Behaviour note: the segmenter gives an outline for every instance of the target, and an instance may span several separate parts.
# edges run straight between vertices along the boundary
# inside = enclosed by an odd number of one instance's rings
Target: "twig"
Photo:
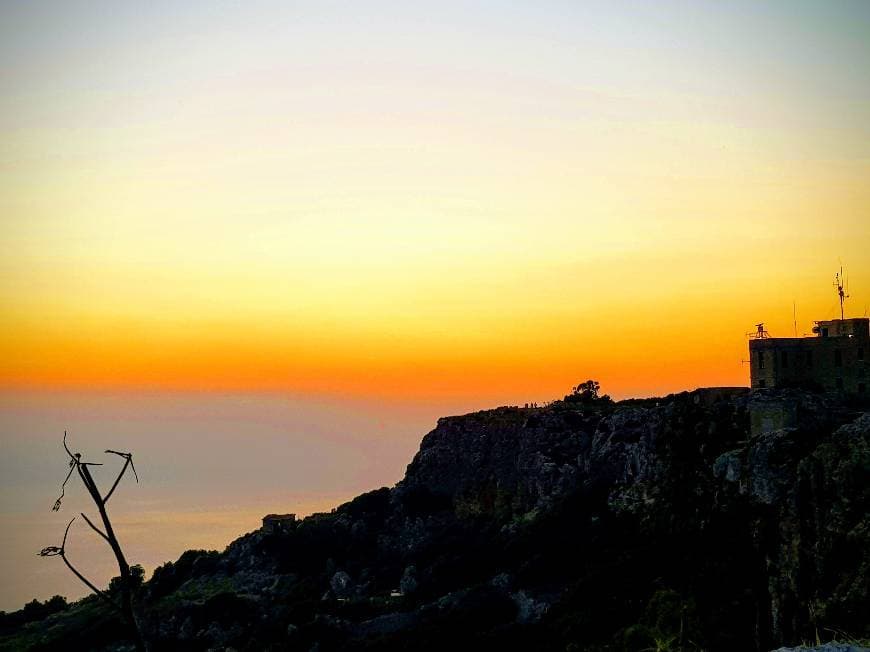
[[[103,465],[102,463],[98,463],[82,462],[80,453],[73,454],[67,446],[66,441],[67,431],[64,431],[63,446],[66,451],[71,459],[71,463],[79,466],[92,465]]]
[[[137,483],[139,482],[137,473],[134,465],[132,459],[132,453],[125,453],[109,449],[104,452],[117,455],[122,457],[129,461],[132,470]]]
[[[65,487],[71,476],[76,467],[74,463],[70,461],[70,469],[62,485],[62,490],[60,496],[56,500],[52,508],[52,511],[59,511],[63,499],[65,495]]]
[[[68,524],[66,528],[60,549],[62,554],[65,550],[65,546],[70,528],[76,517],[73,517]]]
[[[93,523],[82,511],[80,514],[90,527],[104,539],[108,542],[111,543],[107,535],[101,530],[96,526]]]
[[[67,432],[65,429],[63,440],[63,446],[66,451],[70,457],[73,463],[78,463],[81,456],[80,454],[73,454],[68,447],[66,443]]]
[[[138,476],[133,465],[131,453],[124,453],[112,450],[106,450],[105,452],[117,455],[124,458],[125,462],[118,476],[110,489],[106,495],[102,500],[103,504],[107,503],[109,499],[114,492],[127,469],[129,465],[132,469],[137,482],[138,484]]]
[[[104,498],[101,499],[104,505],[106,503],[114,492],[125,472],[130,462],[129,458],[123,466],[118,476],[115,480],[112,486]]]

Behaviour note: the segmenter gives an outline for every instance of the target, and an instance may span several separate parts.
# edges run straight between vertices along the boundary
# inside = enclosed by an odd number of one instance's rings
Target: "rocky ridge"
[[[281,530],[262,529],[234,541],[223,553],[192,551],[158,569],[140,591],[140,620],[155,650],[470,649],[484,647],[567,650],[764,650],[811,641],[870,637],[868,583],[870,564],[870,411],[843,407],[825,396],[794,390],[751,394],[746,389],[704,389],[652,400],[557,402],[543,408],[508,407],[438,420],[398,485],[364,494],[330,513],[313,515]],[[76,627],[84,627],[106,649],[119,644],[118,624],[88,601],[51,617],[43,632],[64,632],[64,650],[77,649]],[[759,402],[799,406],[798,426],[751,435],[750,413]],[[35,649],[60,649],[60,643],[30,624],[0,641],[31,634]],[[93,613],[72,623],[71,613],[86,608]]]

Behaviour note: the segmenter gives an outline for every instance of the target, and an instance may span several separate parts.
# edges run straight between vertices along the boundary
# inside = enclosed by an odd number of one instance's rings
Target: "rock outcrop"
[[[752,395],[745,389],[707,389],[650,400],[557,402],[543,408],[508,407],[438,420],[397,486],[367,493],[327,514],[312,515],[287,527],[269,526],[240,538],[221,553],[191,552],[157,570],[139,598],[142,623],[155,649],[284,650],[498,648],[572,650],[764,650],[811,641],[870,637],[868,574],[870,567],[870,412],[842,407],[820,395],[789,390]],[[752,433],[752,409],[776,410],[778,400],[796,417],[795,426]],[[82,604],[52,616],[56,633]],[[102,625],[108,645],[119,636],[104,614]],[[40,649],[62,649],[48,637]],[[64,650],[78,649],[67,635]]]

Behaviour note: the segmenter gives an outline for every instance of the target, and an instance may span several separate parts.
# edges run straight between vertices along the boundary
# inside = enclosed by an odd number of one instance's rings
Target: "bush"
[[[600,395],[600,382],[591,379],[572,387],[572,393],[564,397],[564,401],[568,403],[577,403],[585,405],[589,405],[597,403],[612,403],[612,399],[607,395]]]

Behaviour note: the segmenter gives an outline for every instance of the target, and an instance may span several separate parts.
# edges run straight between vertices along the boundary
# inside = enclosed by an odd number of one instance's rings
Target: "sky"
[[[83,588],[33,554],[66,524],[67,515],[47,513],[66,463],[59,442],[65,428],[89,456],[107,448],[136,451],[142,483],[123,485],[116,502],[119,535],[148,569],[190,547],[221,547],[269,511],[310,512],[397,479],[438,415],[558,398],[589,377],[615,398],[658,395],[703,386],[748,386],[747,335],[762,320],[772,335],[809,334],[813,321],[839,314],[832,276],[844,265],[850,282],[846,316],[865,316],[870,305],[870,4],[866,2],[365,2],[0,1],[0,496],[2,522],[0,608],[9,609],[34,596],[83,595]],[[102,584],[111,576],[111,560],[82,548],[82,561]]]
[[[763,319],[773,334],[792,333],[795,307],[801,332],[837,311],[831,280],[842,261],[851,276],[850,314],[863,315],[870,299],[870,7],[866,2],[456,3],[224,2],[5,2],[0,10],[0,212],[2,216],[0,386],[9,389],[249,390],[424,400],[434,396],[514,403],[555,397],[590,376],[616,396],[649,395],[702,385],[746,385],[745,333]]]

